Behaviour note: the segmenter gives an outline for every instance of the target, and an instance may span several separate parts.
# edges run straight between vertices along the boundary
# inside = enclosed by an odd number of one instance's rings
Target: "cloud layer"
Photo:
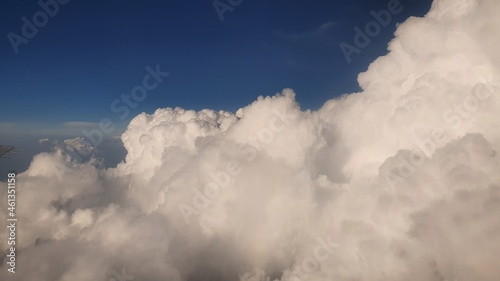
[[[272,97],[260,97],[236,114],[206,110],[198,112],[177,108],[158,109],[153,115],[141,114],[132,120],[122,138],[128,156],[116,168],[104,169],[93,160],[76,161],[62,148],[35,156],[28,170],[18,176],[18,266],[16,274],[8,274],[5,256],[7,245],[2,243],[2,280],[120,280],[116,274],[128,280],[249,280],[389,280],[408,281],[499,280],[500,269],[497,265],[500,251],[500,128],[499,119],[500,57],[496,48],[500,43],[500,2],[493,0],[436,0],[427,16],[409,19],[398,27],[395,38],[389,43],[389,53],[373,62],[367,72],[358,75],[363,91],[327,101],[319,111],[301,111],[290,88]],[[76,139],[64,143],[75,150],[93,150]],[[1,189],[1,201],[6,202],[6,190]],[[1,221],[6,221],[5,213],[0,214]]]

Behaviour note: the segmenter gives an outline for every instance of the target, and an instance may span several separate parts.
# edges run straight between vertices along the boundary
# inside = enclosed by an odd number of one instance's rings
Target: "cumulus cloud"
[[[39,143],[42,144],[50,144],[51,142],[49,138],[41,138],[43,139],[39,139]]]
[[[427,16],[409,19],[398,27],[395,38],[389,43],[389,54],[378,59],[358,78],[363,91],[327,101],[319,111],[301,111],[290,88],[272,97],[261,97],[235,114],[210,110],[194,111],[177,108],[159,109],[151,115],[143,113],[132,120],[121,139],[127,151],[126,159],[116,167],[104,169],[92,161],[76,161],[61,149],[35,156],[28,170],[18,176],[18,215],[20,226],[17,249],[18,272],[8,280],[118,280],[116,274],[131,280],[282,280],[397,280],[406,281],[499,280],[500,269],[497,265],[500,248],[500,174],[499,73],[500,62],[498,52],[500,21],[495,12],[500,9],[500,2],[493,0],[436,0]],[[7,276],[6,244],[2,242],[2,279]],[[64,143],[74,149],[87,149],[79,138]],[[6,191],[2,188],[0,200],[6,200]]]
[[[78,153],[80,155],[89,155],[96,151],[96,147],[94,146],[84,138],[82,137],[76,137],[78,138],[64,140],[65,148],[70,151]]]

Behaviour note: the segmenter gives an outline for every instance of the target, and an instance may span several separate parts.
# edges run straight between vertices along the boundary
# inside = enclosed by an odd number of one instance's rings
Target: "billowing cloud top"
[[[158,109],[153,115],[141,114],[132,120],[121,138],[129,154],[116,168],[102,169],[92,161],[77,162],[62,150],[36,155],[28,170],[17,177],[18,209],[17,273],[8,274],[7,244],[2,242],[2,280],[164,280],[283,280],[389,280],[408,281],[499,280],[500,226],[500,165],[499,82],[500,2],[496,0],[436,0],[426,17],[409,19],[398,27],[395,38],[390,42],[388,55],[379,58],[358,78],[363,91],[327,101],[319,111],[300,111],[293,90],[287,89],[273,97],[261,97],[235,114],[210,110]],[[89,149],[76,139],[64,143],[76,150]],[[1,200],[6,203],[6,189],[1,189]],[[0,220],[7,221],[3,211]]]

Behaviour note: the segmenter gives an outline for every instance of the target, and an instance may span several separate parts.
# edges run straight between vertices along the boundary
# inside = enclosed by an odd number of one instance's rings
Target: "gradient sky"
[[[103,118],[109,118],[120,128],[124,128],[130,119],[141,112],[152,113],[157,107],[179,107],[198,110],[205,108],[234,111],[250,103],[260,95],[272,95],[287,87],[293,88],[303,109],[316,109],[330,98],[359,90],[356,79],[359,72],[364,71],[375,58],[386,53],[386,47],[398,23],[413,15],[422,16],[429,10],[431,1],[419,1],[401,0],[403,12],[393,17],[391,24],[382,31],[361,54],[353,56],[352,64],[347,63],[339,47],[340,42],[352,43],[355,26],[364,27],[372,18],[369,11],[385,9],[389,1],[359,0],[326,1],[282,0],[245,0],[232,11],[224,13],[224,21],[220,20],[211,1],[128,1],[124,0],[94,1],[72,1],[60,7],[59,11],[28,43],[19,45],[19,53],[15,54],[7,36],[10,31],[21,35],[22,17],[32,19],[34,14],[41,9],[36,1],[5,0],[0,3],[0,51],[2,55],[0,67],[0,92],[2,97],[0,115],[0,137],[15,134],[37,132],[42,135],[60,134],[73,135],[88,123],[98,122]],[[157,66],[171,74],[123,121],[110,108],[111,102],[141,83],[147,65]]]

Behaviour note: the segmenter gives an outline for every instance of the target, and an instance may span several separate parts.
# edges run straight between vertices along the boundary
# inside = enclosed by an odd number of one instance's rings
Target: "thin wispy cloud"
[[[100,123],[90,122],[72,121],[70,122],[65,122],[62,124],[64,127],[79,128],[87,128],[98,127]]]
[[[329,21],[318,26],[312,29],[301,32],[289,32],[277,31],[277,36],[286,39],[290,44],[294,44],[298,46],[324,50],[332,50],[336,43],[336,40],[334,39],[335,33],[336,28],[339,27],[337,23],[333,21]]]

